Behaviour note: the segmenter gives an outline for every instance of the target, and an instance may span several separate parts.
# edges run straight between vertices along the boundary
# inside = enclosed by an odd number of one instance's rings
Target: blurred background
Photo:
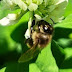
[[[24,14],[18,23],[10,26],[4,26],[0,25],[0,72],[27,72],[29,71],[28,66],[30,64],[26,63],[22,63],[20,64],[17,62],[21,54],[22,53],[26,51],[28,49],[25,43],[24,44],[25,39],[24,35],[26,31],[27,27],[27,25],[29,18],[29,12],[25,13],[27,14]],[[54,31],[53,40],[56,41],[57,44],[62,48],[61,52],[62,54],[62,49],[65,53],[65,57],[63,58],[63,62],[61,66],[59,62],[59,64],[57,64],[60,70],[60,72],[72,72],[72,0],[69,0],[69,1],[64,14],[64,18],[62,22],[61,23],[57,23],[55,27],[54,25]],[[8,11],[1,12],[1,9],[0,11],[0,18],[2,18],[4,14],[5,16]],[[55,55],[56,53],[55,49],[52,49],[53,56],[54,56],[57,62],[60,60],[57,61],[56,56],[58,55]],[[52,46],[51,48],[57,47],[52,40]],[[19,67],[19,71],[18,69]],[[61,63],[61,60],[60,61]]]

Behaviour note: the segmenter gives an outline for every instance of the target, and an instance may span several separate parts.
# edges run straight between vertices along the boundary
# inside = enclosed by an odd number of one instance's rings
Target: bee
[[[41,20],[35,23],[35,20],[33,20],[31,28],[30,38],[27,39],[26,42],[27,45],[30,49],[19,58],[19,62],[25,62],[30,60],[36,56],[37,56],[40,51],[45,47],[48,45],[52,38],[53,30],[54,30],[52,25],[47,22],[43,20]]]

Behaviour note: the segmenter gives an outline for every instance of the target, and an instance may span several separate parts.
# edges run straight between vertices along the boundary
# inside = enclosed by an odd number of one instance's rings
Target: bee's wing
[[[31,48],[26,52],[27,53],[22,54],[18,61],[19,62],[25,62],[30,60],[36,56],[38,55],[36,54],[38,54],[40,50],[37,46],[37,44],[36,44]]]

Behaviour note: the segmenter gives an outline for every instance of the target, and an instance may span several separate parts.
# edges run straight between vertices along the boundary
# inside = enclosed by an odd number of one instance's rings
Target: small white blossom
[[[0,24],[4,26],[8,25],[10,22],[10,20],[6,17],[4,17],[4,18],[0,20]]]
[[[17,15],[15,14],[8,14],[8,15],[0,20],[0,24],[4,26],[12,24],[11,23],[11,22],[17,19]]]
[[[8,14],[7,18],[11,20],[16,20],[17,16],[16,14]]]
[[[35,11],[38,7],[38,5],[33,3],[31,3],[28,7],[29,10],[31,11]]]
[[[41,16],[40,16],[36,14],[33,16],[35,16],[37,20],[41,20],[42,19]]]
[[[18,3],[19,7],[25,11],[27,10],[27,6],[23,1],[19,1]]]

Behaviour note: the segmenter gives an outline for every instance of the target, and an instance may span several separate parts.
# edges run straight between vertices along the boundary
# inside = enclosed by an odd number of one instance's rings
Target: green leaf
[[[5,72],[6,67],[5,67],[1,69],[0,68],[0,72]]]
[[[24,39],[24,34],[27,28],[27,23],[29,19],[29,12],[27,12],[21,19],[19,22],[19,23],[13,25],[7,26],[0,26],[0,64],[3,64],[7,62],[12,62],[10,61],[14,62],[12,61],[18,61],[19,55],[20,57],[21,52],[26,51],[24,50],[28,48],[26,46],[24,42],[25,37]]]
[[[66,59],[72,57],[72,48],[66,48],[64,49],[65,53],[66,57],[65,56]]]
[[[29,70],[30,68],[29,72],[42,72],[37,65],[38,64],[33,63],[29,65]]]
[[[60,46],[64,48],[68,47],[72,47],[72,40],[68,38],[60,38],[62,39],[58,39],[58,41],[57,41]]]
[[[6,27],[0,26],[0,54],[5,53],[10,49],[12,48],[10,46],[12,45],[13,46],[14,45],[14,41],[10,38],[8,30]],[[10,48],[9,49],[9,47],[10,47]],[[12,50],[13,50],[14,49],[12,49]]]
[[[6,16],[8,16],[6,15],[12,11],[9,10],[2,10],[0,6],[0,19],[1,19]]]
[[[65,56],[66,54],[65,59],[61,65],[60,72],[72,72],[72,48],[66,48],[64,49],[65,53]]]
[[[66,48],[64,49],[65,53],[65,56],[66,54],[65,59],[61,65],[61,68],[65,69],[69,69],[72,68],[72,48]]]
[[[60,69],[59,72],[72,72],[72,69]]]
[[[7,14],[11,12],[12,11],[3,7],[5,5],[2,5],[2,1],[0,1],[0,19],[6,16]]]
[[[30,64],[29,69],[30,67],[30,71],[28,72],[35,72],[36,69],[36,72],[58,72],[58,68],[55,61],[54,57],[52,55],[51,51],[50,47],[51,49],[51,44],[50,44],[42,50],[41,53],[39,53],[38,57],[35,63]],[[35,69],[35,70],[34,71],[34,69]]]
[[[7,66],[3,68],[0,70],[0,72],[28,72],[29,71],[28,68],[28,64],[26,63],[22,63],[10,62],[12,63],[8,63],[4,64]]]
[[[55,25],[54,28],[60,27],[63,28],[68,28],[72,29],[72,14],[71,14],[67,17],[66,18],[66,19],[62,21],[62,22]]]
[[[22,17],[21,20],[19,21],[20,22],[14,25],[11,25],[11,26],[0,26],[0,53],[5,53],[6,51],[8,51],[8,50],[12,50],[18,47],[20,47],[20,43],[17,43],[15,42],[15,39],[17,40],[18,37],[18,40],[20,40],[23,39],[22,41],[24,40],[24,35],[23,34],[24,34],[27,28],[27,23],[29,19],[29,12]],[[16,38],[14,39],[14,38]],[[20,38],[22,38],[20,39]],[[14,37],[15,36],[15,37]]]
[[[53,39],[58,42],[59,45],[63,48],[68,47],[72,47],[72,39],[69,38],[71,38],[70,34],[72,33],[72,29],[71,28],[67,28],[57,27],[54,29],[54,32]]]
[[[64,61],[65,57],[65,53],[63,49],[53,40],[52,43],[51,47],[52,53],[55,59],[58,66],[59,67],[60,67],[62,62]]]
[[[66,17],[70,14],[72,14],[72,0],[68,0],[68,4],[65,11],[64,16]]]
[[[13,4],[13,8],[11,5],[11,7],[6,5],[6,3],[4,3],[5,1],[4,2],[2,1],[4,0],[0,1],[0,19],[1,19],[6,16],[10,13],[16,13],[17,11],[17,10],[21,10],[18,6],[14,5]],[[7,3],[8,3],[8,2],[7,1]],[[19,12],[20,12],[21,11],[19,11]]]
[[[62,37],[62,39],[67,38],[65,39],[70,39],[69,35],[72,33],[72,29],[66,28],[56,27],[54,30],[54,32],[53,39],[57,41],[59,40],[57,39],[61,39]]]

